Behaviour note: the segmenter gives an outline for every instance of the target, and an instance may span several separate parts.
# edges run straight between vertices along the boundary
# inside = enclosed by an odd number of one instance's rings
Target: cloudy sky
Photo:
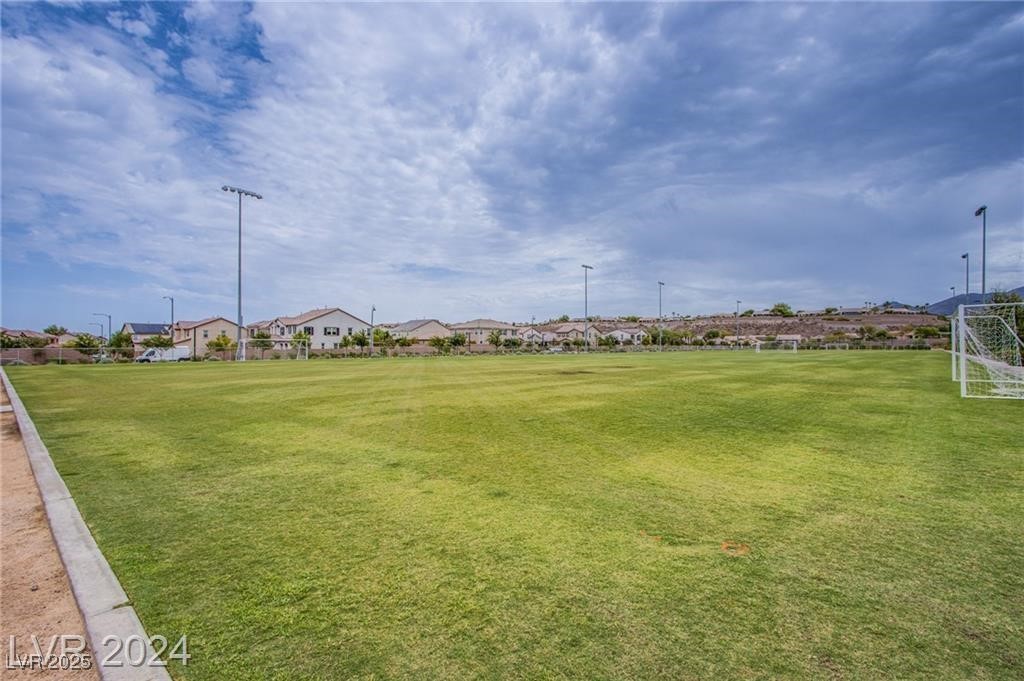
[[[597,314],[656,314],[658,279],[666,281],[664,312],[698,313],[787,302],[798,308],[879,301],[934,302],[963,287],[962,251],[972,252],[972,289],[980,289],[980,203],[989,204],[988,287],[1024,285],[1024,7],[1021,3],[456,5],[217,4],[2,4],[2,324],[37,328],[54,321],[87,331],[92,312],[111,312],[116,321],[164,321],[170,314],[162,296],[175,296],[177,318],[235,314],[237,203],[219,188],[227,182],[265,195],[244,205],[245,321],[335,304],[365,318],[375,302],[379,321],[435,316],[452,322],[479,316],[521,320],[582,313],[583,263],[591,264],[590,311]]]

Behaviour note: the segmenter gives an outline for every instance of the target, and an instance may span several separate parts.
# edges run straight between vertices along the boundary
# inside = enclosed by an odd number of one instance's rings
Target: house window
[[[348,327],[347,332],[348,335],[352,335],[353,333],[353,327]]]
[[[307,327],[303,327],[303,331],[306,335],[311,336],[313,336],[315,331],[314,327],[310,326],[305,326]]]
[[[209,336],[209,330],[205,330],[204,328],[203,333],[203,338],[208,338]]]
[[[339,327],[324,327],[324,336],[340,336],[340,331]]]

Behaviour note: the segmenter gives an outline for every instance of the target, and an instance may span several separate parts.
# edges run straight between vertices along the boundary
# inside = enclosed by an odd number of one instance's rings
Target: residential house
[[[303,333],[310,337],[309,350],[335,349],[339,348],[343,337],[361,331],[368,331],[370,324],[337,307],[315,309],[293,316],[283,316],[249,325],[248,332],[250,338],[260,331],[269,332],[275,347],[288,347],[295,333]]]
[[[132,339],[133,345],[137,351],[143,347],[142,343],[148,338],[160,335],[166,335],[168,332],[168,325],[163,323],[148,323],[126,322],[122,327],[120,332],[130,334]]]
[[[222,334],[234,340],[239,326],[223,317],[211,317],[197,321],[176,321],[173,326],[173,340],[176,347],[188,347],[191,351],[193,357],[206,355],[207,349],[207,343]]]
[[[544,336],[549,336],[550,340],[554,340],[554,333],[544,333],[532,327],[524,327],[517,330],[518,337],[525,343],[532,343],[541,344],[548,340]]]
[[[416,319],[392,326],[389,330],[390,335],[395,338],[406,338],[416,341],[425,342],[434,337],[449,338],[452,334],[452,329],[436,319]]]
[[[605,338],[610,337],[615,339],[618,344],[623,345],[641,345],[648,333],[638,327],[631,327],[627,328],[619,328],[603,334],[601,337]],[[652,332],[657,337],[657,329],[653,329]]]
[[[601,334],[594,324],[590,324],[586,325],[582,322],[572,322],[558,325],[553,330],[556,342],[560,343],[577,339],[583,339],[585,335],[589,335],[589,341],[591,345],[595,344]]]
[[[451,331],[465,334],[470,343],[478,345],[485,345],[489,343],[490,333],[495,330],[499,331],[503,339],[517,337],[517,329],[515,325],[490,319],[477,319],[450,325]]]

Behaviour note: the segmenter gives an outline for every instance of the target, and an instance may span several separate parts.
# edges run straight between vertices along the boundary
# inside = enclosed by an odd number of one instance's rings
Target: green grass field
[[[168,366],[15,367],[8,370],[96,538],[151,634],[189,635],[191,662],[170,667],[174,677],[191,679],[282,678],[694,678],[1023,678],[1024,663],[1024,403],[960,399],[944,352],[709,353],[318,361]],[[746,556],[724,552],[723,541],[748,545]]]

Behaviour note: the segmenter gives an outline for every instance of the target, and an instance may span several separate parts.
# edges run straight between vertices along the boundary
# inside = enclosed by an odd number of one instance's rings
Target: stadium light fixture
[[[243,322],[242,314],[242,195],[262,200],[262,195],[251,191],[223,184],[222,191],[238,194],[238,290],[237,299],[236,360],[244,362],[244,349],[242,345],[242,326]]]
[[[983,220],[982,235],[982,265],[981,263],[982,275],[981,290],[982,298],[981,302],[985,303],[986,285],[986,242],[987,220],[987,205],[982,205],[974,213],[975,217],[981,216]]]
[[[659,353],[663,348],[663,327],[662,304],[662,290],[665,284],[664,282],[658,280],[659,306],[658,320],[659,324]]]
[[[967,297],[965,300],[965,304],[970,304],[969,295],[969,252],[964,252],[961,257],[965,262],[965,294]]]
[[[589,352],[589,323],[588,300],[588,271],[593,269],[593,267],[586,264],[582,264],[582,268],[584,269],[585,277],[584,301],[585,303],[584,330],[585,352]]]

